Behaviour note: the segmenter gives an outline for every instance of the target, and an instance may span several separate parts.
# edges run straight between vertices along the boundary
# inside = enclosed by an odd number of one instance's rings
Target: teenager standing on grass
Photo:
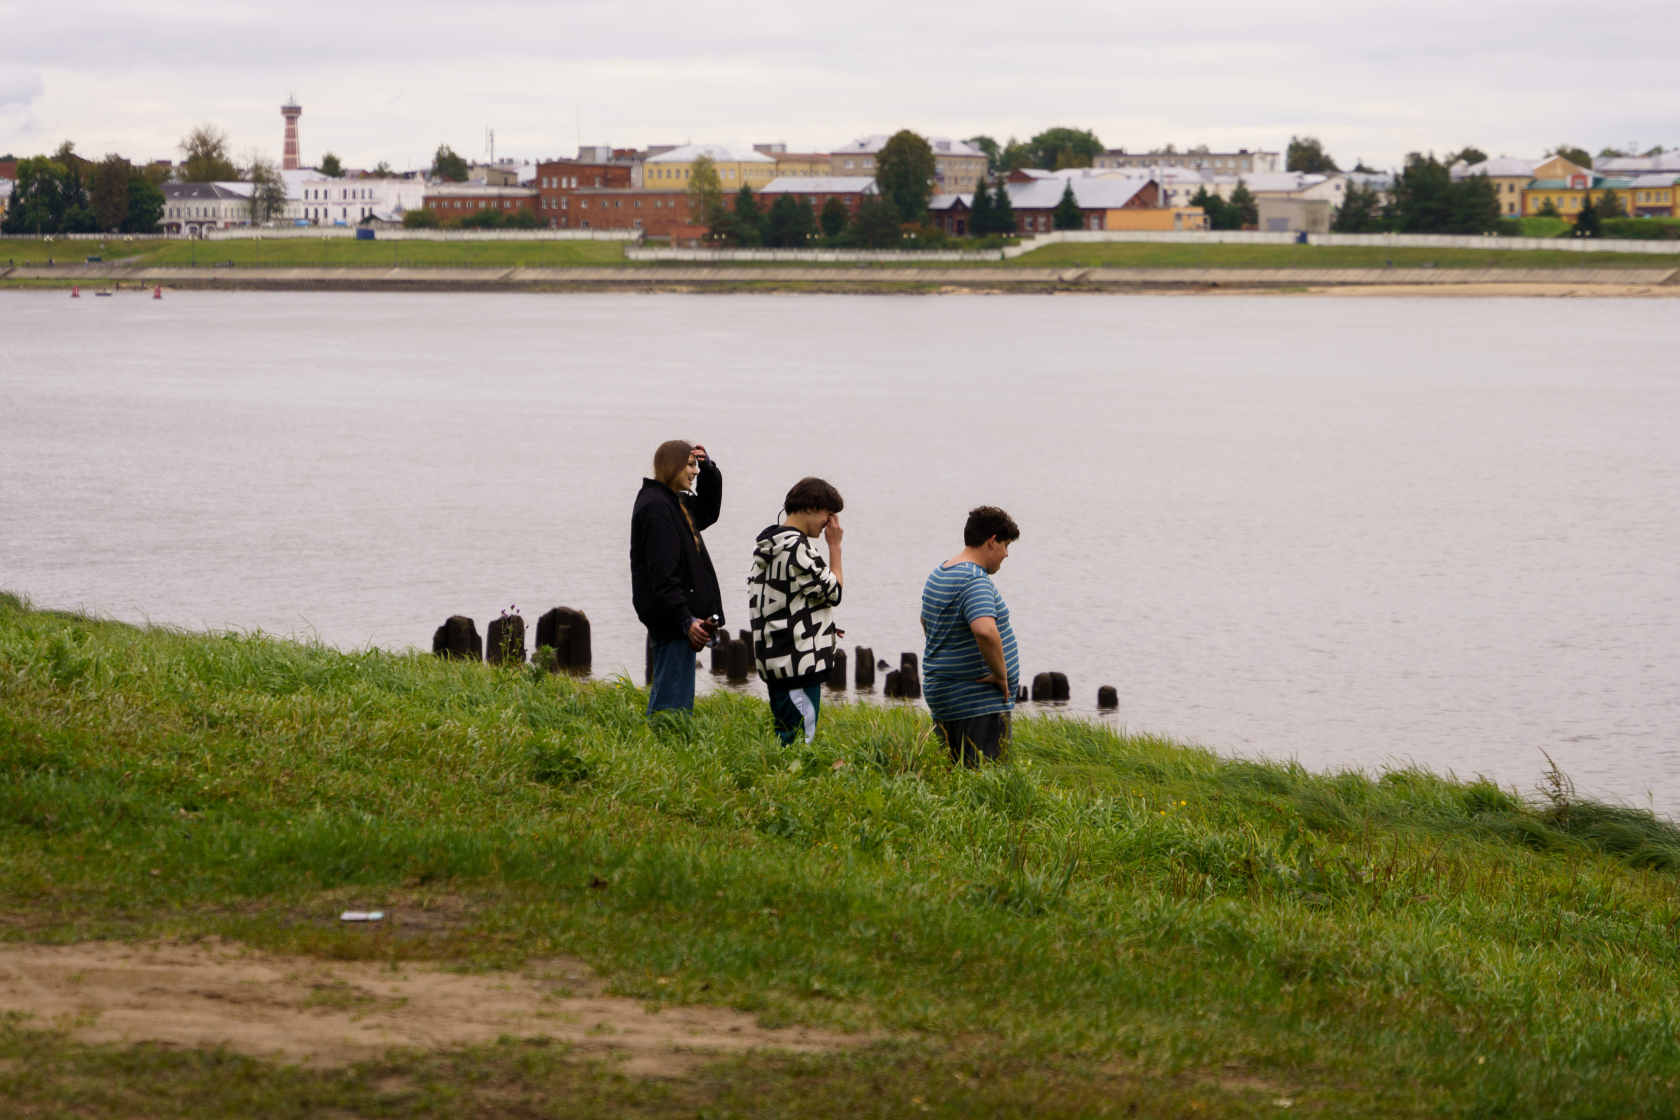
[[[807,476],[790,489],[784,501],[785,520],[762,531],[757,538],[749,583],[749,609],[756,669],[769,690],[773,726],[783,745],[790,745],[802,730],[806,743],[814,738],[820,708],[821,688],[831,675],[837,639],[843,633],[834,628],[832,612],[842,599],[842,535],[838,517],[845,503],[833,486],[821,479]],[[821,534],[830,548],[827,563],[811,546],[808,540]]]
[[[633,506],[630,553],[633,603],[638,617],[647,629],[651,666],[649,716],[660,711],[693,711],[695,675],[694,654],[706,646],[724,622],[720,590],[701,532],[716,522],[721,508],[722,474],[703,447],[672,439],[660,445],[654,457],[652,478],[646,478]]]
[[[925,584],[921,616],[926,642],[923,661],[926,701],[953,758],[967,767],[977,766],[981,756],[996,762],[1006,759],[1010,735],[1010,717],[1019,680],[1018,654],[1007,608],[991,579],[1009,554],[1009,545],[1020,537],[1018,527],[1004,510],[984,505],[970,511],[964,531],[964,550],[935,569]]]

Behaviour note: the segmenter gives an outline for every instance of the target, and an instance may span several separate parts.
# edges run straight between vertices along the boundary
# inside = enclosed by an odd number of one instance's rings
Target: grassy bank
[[[777,1022],[877,1031],[875,1044],[837,1054],[731,1059],[686,1080],[649,1086],[523,1040],[316,1072],[210,1052],[82,1047],[44,1024],[11,1018],[0,1032],[0,1094],[28,1109],[84,1115],[461,1115],[679,1116],[1275,1116],[1674,1116],[1680,1033],[1674,999],[1680,831],[1646,814],[1558,796],[1532,805],[1497,787],[1399,770],[1376,777],[1223,760],[1200,750],[1049,716],[1019,720],[1013,765],[953,773],[922,714],[909,708],[834,704],[815,746],[779,747],[760,701],[730,694],[703,699],[691,724],[648,729],[636,688],[377,652],[347,653],[259,637],[186,635],[38,612],[0,596],[0,934],[11,941],[221,935],[273,950],[342,957],[435,958],[478,969],[569,953],[592,963],[617,991],[656,1004],[723,1003]],[[344,904],[399,906],[422,902],[457,913],[448,931],[408,941],[381,940],[316,919]]]
[[[620,266],[630,269],[694,268],[687,262],[634,263],[624,260],[622,243],[530,241],[488,242],[361,241],[335,238],[250,241],[144,241],[127,243],[12,241],[0,244],[0,264],[41,265],[51,258],[62,264],[80,264],[87,255],[102,254],[107,262],[120,258],[141,266],[208,268],[219,262],[232,261],[235,267],[315,268],[320,267],[392,268],[550,268]],[[1430,265],[1440,268],[1628,268],[1659,269],[1680,267],[1680,253],[1657,255],[1613,252],[1585,254],[1562,251],[1520,251],[1296,245],[1211,245],[1144,243],[1067,243],[1048,246],[1006,262],[926,262],[930,268],[1238,268],[1382,269]],[[730,267],[748,271],[765,267],[788,267],[788,262],[708,262],[705,267]],[[852,271],[855,264],[807,262],[800,266]]]

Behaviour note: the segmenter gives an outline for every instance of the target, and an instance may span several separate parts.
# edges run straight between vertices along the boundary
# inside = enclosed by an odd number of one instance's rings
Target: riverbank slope
[[[229,1050],[151,1042],[143,1021],[112,1042],[92,1020],[9,1017],[0,1029],[0,1092],[28,1108],[117,1117],[165,1100],[179,1115],[332,1112],[337,1115],[702,1115],[1169,1116],[1668,1115],[1680,1049],[1671,991],[1680,922],[1680,830],[1646,813],[1575,800],[1559,775],[1535,803],[1493,786],[1401,770],[1374,777],[1241,761],[1065,718],[1022,718],[1012,765],[953,772],[923,713],[891,705],[833,704],[815,745],[778,746],[762,702],[730,694],[704,698],[691,723],[648,728],[636,687],[374,651],[349,653],[257,636],[184,634],[35,611],[4,595],[0,616],[0,927],[9,943],[80,945],[55,991],[74,992],[117,939],[175,963],[278,968],[267,997],[306,1015],[395,1015],[418,977],[456,975],[497,977],[505,1000],[547,983],[515,1030],[312,1065],[233,1040]],[[703,1032],[660,1044],[689,1056],[647,1078],[635,1072],[625,1017],[592,1020],[569,999],[627,999],[658,1015],[747,1015],[761,1049],[730,1049]],[[227,978],[166,988],[208,1008],[243,990]],[[331,976],[334,961],[384,962],[393,990],[350,968]],[[384,911],[381,924],[338,922],[344,909]],[[13,962],[7,1001],[25,988]]]

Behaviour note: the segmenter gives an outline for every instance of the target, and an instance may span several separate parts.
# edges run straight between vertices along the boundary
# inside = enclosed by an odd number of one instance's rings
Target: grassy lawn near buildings
[[[373,651],[347,653],[258,636],[181,634],[37,611],[0,595],[0,942],[222,937],[262,950],[484,972],[567,955],[586,960],[616,992],[655,1008],[695,1004],[741,1009],[763,1022],[871,1032],[858,1046],[798,1055],[744,1054],[653,1084],[528,1037],[315,1070],[212,1050],[74,1043],[65,1024],[12,1015],[0,1023],[0,1094],[21,1115],[831,1117],[1671,1116],[1680,1086],[1680,1017],[1671,994],[1680,954],[1680,830],[1645,813],[1576,799],[1558,782],[1549,801],[1406,769],[1373,776],[1242,761],[1053,714],[1020,718],[1012,764],[953,772],[924,713],[908,706],[832,703],[815,745],[779,746],[762,700],[728,693],[702,699],[692,720],[649,728],[635,686]],[[452,912],[454,924],[413,940],[383,938],[330,921],[340,906],[425,906]]]

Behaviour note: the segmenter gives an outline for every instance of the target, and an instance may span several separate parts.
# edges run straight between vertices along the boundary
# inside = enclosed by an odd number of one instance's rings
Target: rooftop
[[[783,176],[772,180],[761,188],[759,193],[844,193],[871,194],[878,193],[876,179],[867,176],[821,177],[805,177]]]
[[[926,137],[936,156],[954,156],[987,158],[984,151],[964,141],[943,137]],[[881,151],[891,137],[883,134],[872,134],[836,148],[835,155],[875,154]]]
[[[771,156],[748,148],[736,148],[719,144],[689,144],[647,158],[647,163],[691,163],[702,156],[709,157],[714,163],[760,163],[771,164],[776,162]]]

